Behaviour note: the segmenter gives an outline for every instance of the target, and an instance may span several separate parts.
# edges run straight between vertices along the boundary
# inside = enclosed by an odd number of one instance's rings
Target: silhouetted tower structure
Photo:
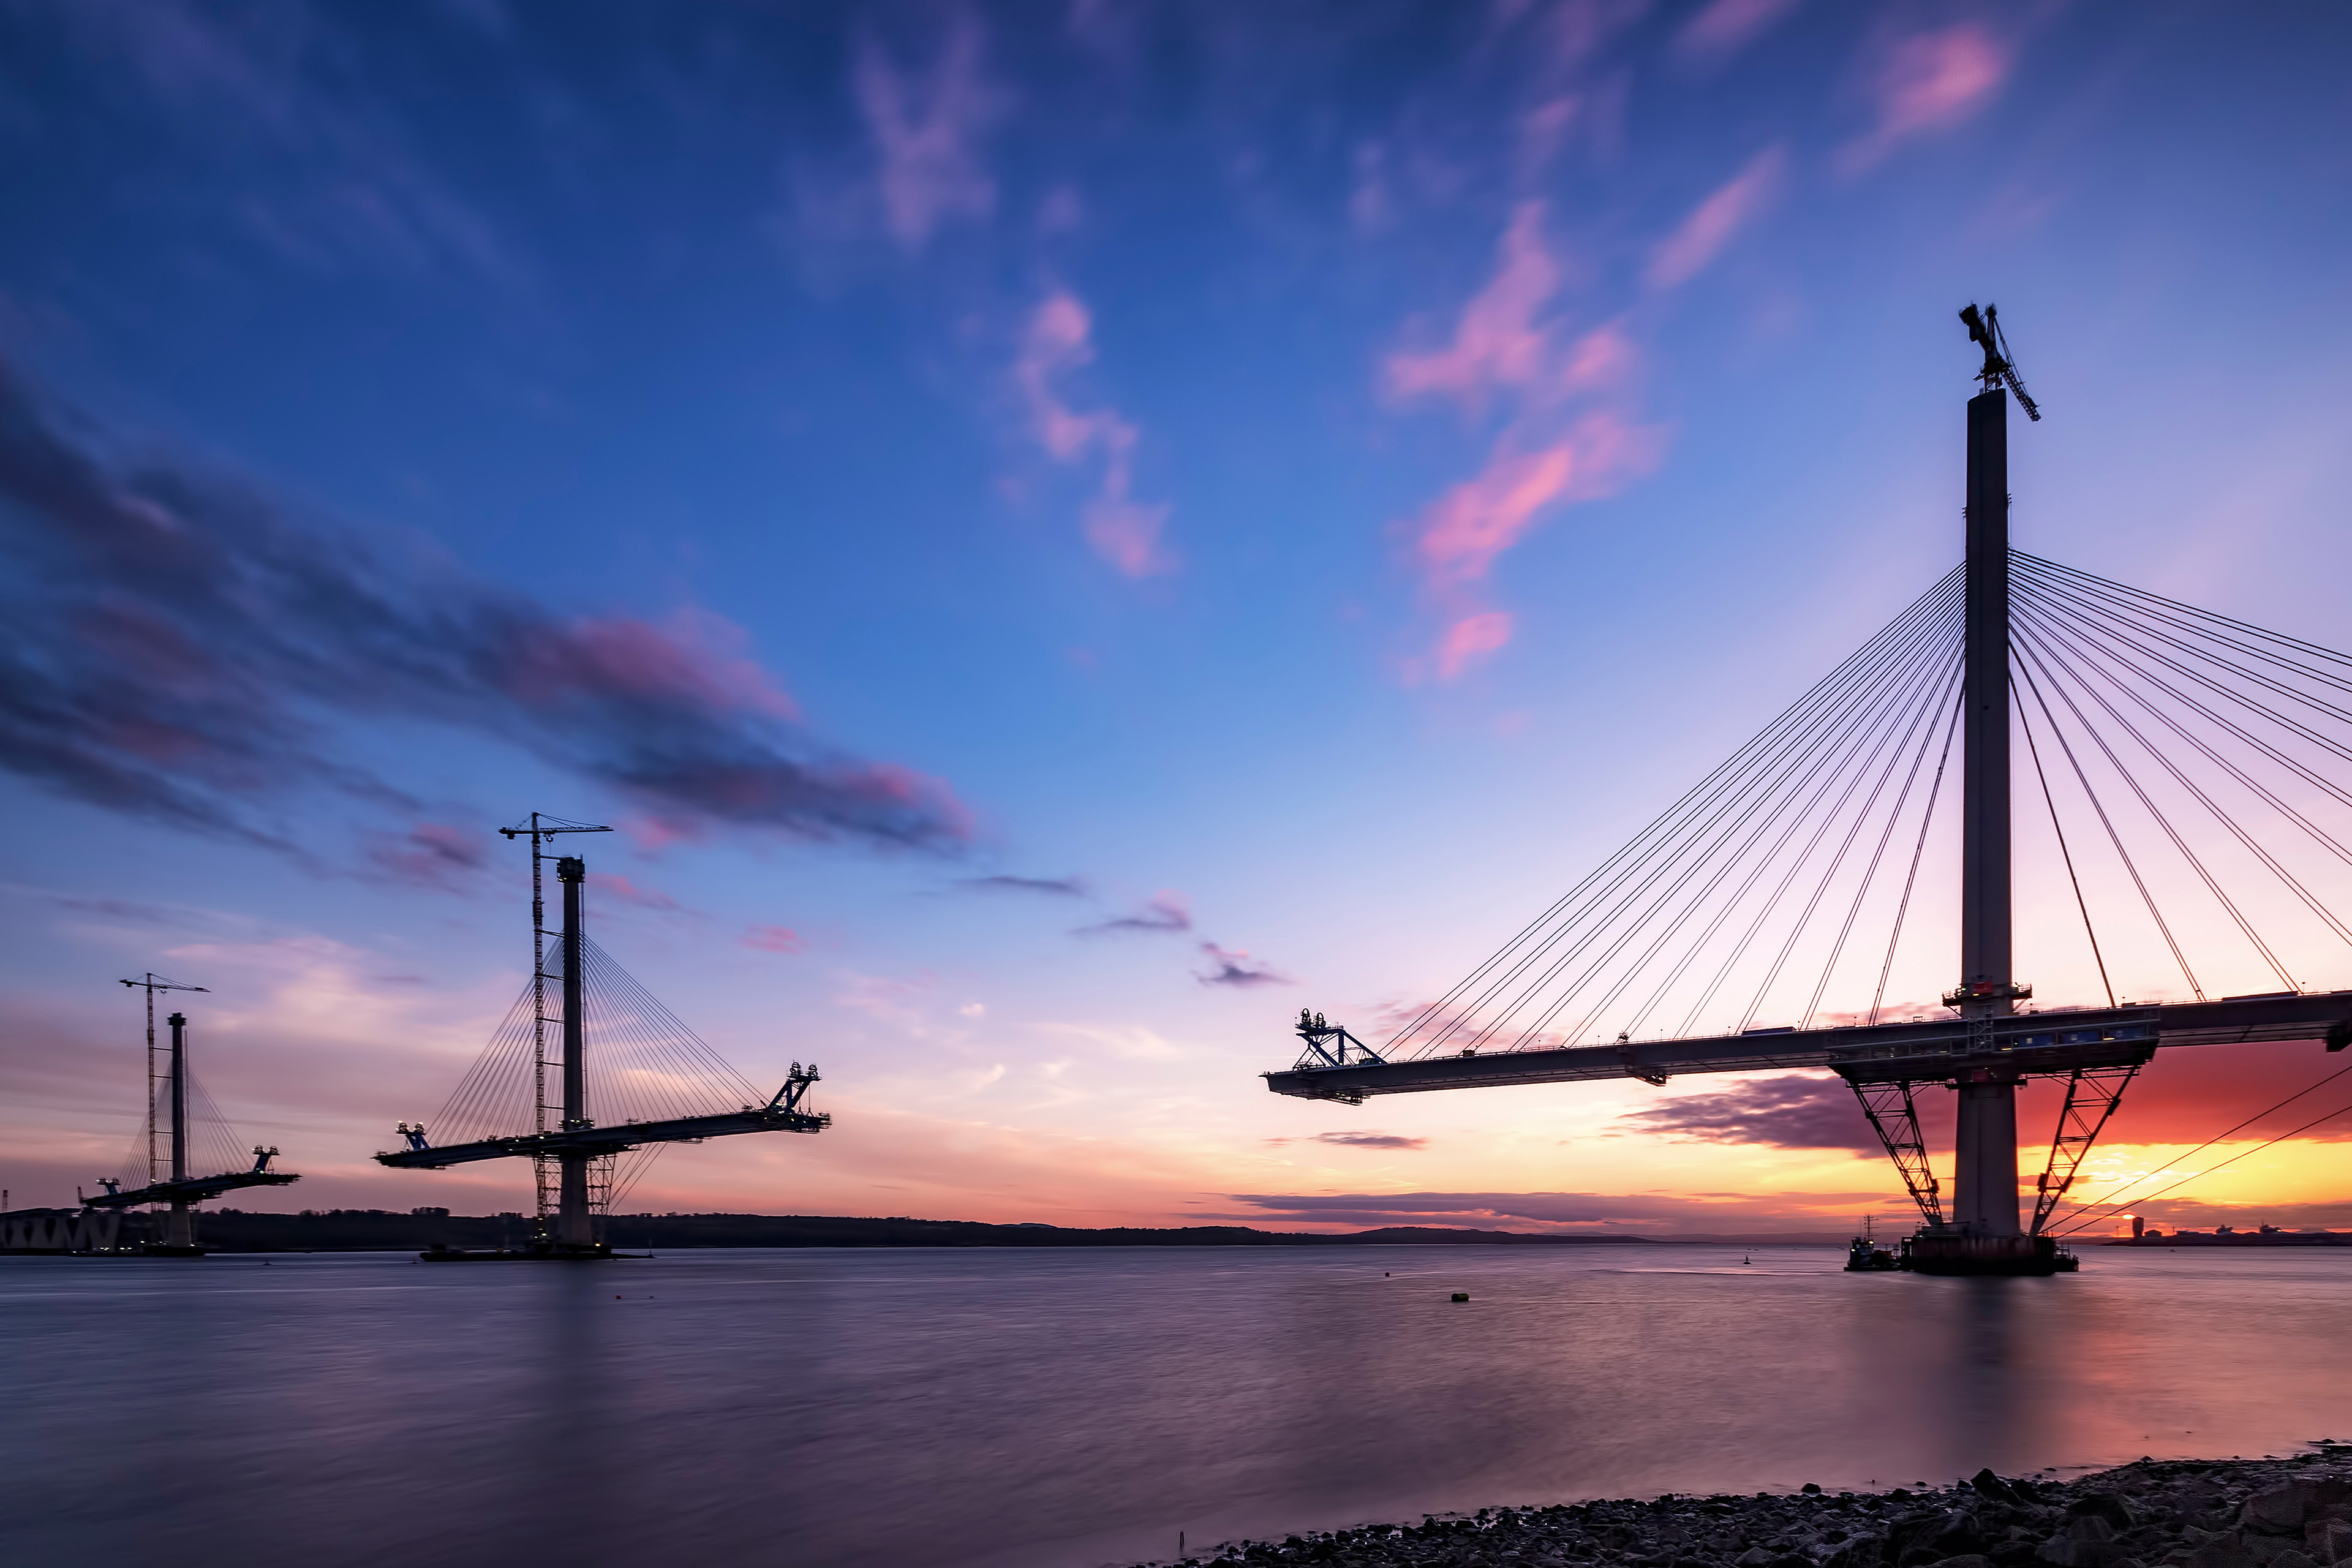
[[[497,830],[510,839],[528,836],[532,843],[534,967],[529,994],[532,1127],[529,1132],[467,1136],[459,1142],[435,1146],[422,1123],[396,1126],[405,1147],[376,1154],[379,1163],[400,1169],[433,1169],[514,1156],[533,1161],[539,1198],[537,1235],[527,1250],[466,1253],[437,1247],[423,1255],[430,1261],[488,1258],[590,1259],[613,1256],[595,1234],[595,1218],[609,1198],[614,1159],[636,1148],[743,1133],[782,1131],[814,1133],[829,1125],[829,1116],[802,1109],[802,1100],[819,1076],[814,1064],[793,1063],[784,1084],[762,1105],[745,1082],[593,947],[584,931],[584,858],[544,855],[541,844],[559,834],[609,832],[610,828],[533,813],[526,824]],[[600,1124],[590,1113],[586,1054],[589,1006],[612,1007],[618,984],[625,1028],[662,1037],[658,1076],[679,1085],[700,1084],[697,1093],[741,1091],[745,1101],[732,1110],[698,1110],[673,1094],[668,1114],[631,1115],[626,1097],[616,1097],[623,1119]],[[500,1033],[476,1068],[452,1104],[504,1118],[505,1106],[474,1097],[481,1082],[501,1082],[508,1037]],[[541,867],[553,858],[562,898],[562,927],[546,928]],[[612,1047],[614,1014],[601,1010],[600,1051]],[[548,968],[547,941],[556,940],[557,970]],[[551,1024],[558,1032],[551,1059],[547,1031]],[[591,963],[604,965],[592,985]],[[557,1010],[549,1016],[551,982]]]
[[[560,940],[562,961],[562,1005],[561,1129],[568,1133],[589,1126],[586,1110],[583,1069],[584,1016],[583,931],[583,888],[585,873],[583,858],[565,856],[557,861],[557,875],[562,889],[563,922]],[[557,1156],[560,1174],[555,1240],[562,1246],[586,1247],[594,1245],[590,1187],[590,1153],[566,1151]]]
[[[1995,311],[1969,306],[1960,312],[1974,342],[1983,345],[1982,389],[1967,405],[1961,983],[1948,998],[1969,1026],[1973,1055],[1990,1053],[1998,1018],[2009,1016],[2032,988],[2016,984],[2012,970],[2011,918],[2010,601],[2008,520],[2007,409],[2011,388],[2033,419],[2039,416],[2002,349]],[[2005,1065],[1965,1068],[1958,1079],[1953,1222],[1965,1237],[2019,1237],[2016,1094],[2021,1078]]]
[[[193,1205],[235,1189],[290,1184],[300,1177],[268,1168],[278,1149],[256,1145],[252,1168],[200,1176],[191,1175],[189,1127],[192,1077],[187,1047],[188,1018],[175,1010],[166,1019],[169,1045],[163,1081],[164,1155],[159,1173],[156,1141],[159,1133],[153,1067],[153,995],[159,990],[202,992],[206,988],[166,981],[150,973],[141,979],[121,984],[147,991],[149,1051],[146,1184],[126,1193],[118,1179],[103,1179],[103,1194],[82,1199],[86,1208],[121,1210],[145,1204],[166,1205],[162,1235],[143,1250],[169,1255],[194,1256],[202,1254],[194,1234]]]
[[[575,822],[533,811],[523,824],[496,830],[508,840],[528,836],[531,846],[533,952],[533,1128],[540,1135],[549,1132],[548,1057],[545,1030],[548,1024],[545,904],[542,868],[548,858],[541,847],[562,835],[611,832],[610,826]],[[549,1241],[561,1207],[563,1165],[551,1154],[535,1157],[535,1225],[539,1242]],[[570,1058],[577,1065],[581,1035],[578,964],[568,962],[569,986]],[[572,933],[566,958],[577,959],[580,888],[576,882],[567,889],[567,930]],[[563,1129],[584,1114],[581,1098],[574,1093],[555,1108]],[[584,1166],[576,1173],[584,1195],[589,1172]]]

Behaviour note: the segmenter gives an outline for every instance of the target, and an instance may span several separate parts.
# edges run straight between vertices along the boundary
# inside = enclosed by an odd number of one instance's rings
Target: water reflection
[[[1192,1543],[1496,1503],[1661,1492],[1885,1485],[2168,1454],[2271,1452],[2328,1431],[2352,1383],[2352,1347],[2337,1331],[2352,1258],[2094,1254],[2081,1276],[2041,1282],[1842,1275],[1836,1253],[1759,1248],[1747,1268],[1715,1248],[686,1254],[635,1266],[430,1268],[394,1258],[207,1259],[201,1265],[0,1259],[0,1340],[16,1395],[0,1405],[0,1545],[12,1562],[404,1565],[425,1555],[451,1568],[554,1559],[578,1564],[1086,1564],[1171,1553],[1180,1529]]]

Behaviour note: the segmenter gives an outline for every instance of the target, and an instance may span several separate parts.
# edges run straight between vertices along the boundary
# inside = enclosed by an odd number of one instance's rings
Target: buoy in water
[[[1452,1294],[1451,1300],[1456,1303],[1462,1303],[1469,1301],[1471,1298],[1467,1292],[1456,1291]]]

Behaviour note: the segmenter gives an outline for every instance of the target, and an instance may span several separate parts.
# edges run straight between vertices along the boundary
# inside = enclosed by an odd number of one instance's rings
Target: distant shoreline
[[[990,1248],[1273,1247],[1573,1247],[1654,1245],[1658,1238],[1621,1235],[1586,1236],[1439,1227],[1384,1227],[1342,1234],[1275,1232],[1243,1226],[1091,1228],[905,1218],[704,1214],[616,1216],[599,1224],[609,1244],[620,1250],[746,1247],[889,1248],[916,1247]],[[487,1248],[527,1243],[531,1223],[522,1215],[468,1216],[433,1212],[335,1210],[297,1215],[220,1210],[200,1211],[197,1229],[202,1245],[224,1252],[301,1252],[420,1250],[438,1245],[457,1248]]]

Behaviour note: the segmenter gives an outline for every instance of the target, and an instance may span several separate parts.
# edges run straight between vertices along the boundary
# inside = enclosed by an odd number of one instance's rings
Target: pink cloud
[[[1508,435],[1498,444],[1484,470],[1448,491],[1422,514],[1415,530],[1416,552],[1426,576],[1436,585],[1465,584],[1485,577],[1496,557],[1515,543],[1549,509],[1564,502],[1599,499],[1653,468],[1662,449],[1662,435],[1654,428],[1633,426],[1608,411],[1594,411],[1580,419],[1565,438],[1534,452],[1516,450]]]
[[[803,951],[805,947],[804,940],[792,929],[772,924],[752,924],[738,939],[740,945],[756,951],[776,953],[793,953]]]
[[[1092,318],[1082,301],[1066,289],[1048,297],[1033,313],[1013,367],[1013,378],[1026,408],[1032,435],[1050,458],[1066,467],[1099,460],[1100,473],[1097,492],[1084,509],[1081,531],[1097,554],[1128,577],[1139,578],[1174,571],[1175,560],[1161,547],[1160,533],[1171,509],[1167,505],[1140,502],[1132,498],[1132,459],[1140,432],[1114,408],[1078,409],[1065,397],[1058,384],[1096,358],[1091,340]]]
[[[1391,395],[1406,397],[1435,393],[1454,395],[1475,405],[1496,385],[1527,386],[1541,374],[1549,350],[1549,332],[1537,324],[1537,314],[1559,287],[1563,270],[1548,251],[1541,232],[1543,204],[1530,200],[1518,205],[1500,244],[1496,270],[1488,283],[1465,308],[1450,344],[1431,353],[1401,353],[1391,357],[1385,369]]]
[[[1686,282],[1706,268],[1738,231],[1754,220],[1770,203],[1778,190],[1786,163],[1785,151],[1776,144],[1755,156],[1741,172],[1705,198],[1654,252],[1646,272],[1647,285],[1654,290],[1669,289]]]
[[[1564,445],[1532,453],[1497,453],[1481,473],[1454,487],[1424,511],[1416,544],[1424,567],[1433,579],[1460,582],[1484,577],[1496,556],[1514,543],[1541,511],[1565,495],[1574,467],[1574,456]]]
[[[1590,392],[1623,384],[1641,365],[1641,351],[1618,323],[1610,323],[1583,335],[1569,347],[1556,381],[1562,392]]]
[[[1630,391],[1643,357],[1621,318],[1568,339],[1563,321],[1545,317],[1568,271],[1544,240],[1540,202],[1517,205],[1499,242],[1494,272],[1462,310],[1450,340],[1441,349],[1397,352],[1382,365],[1384,391],[1397,398],[1443,394],[1477,416],[1499,399],[1505,417],[1481,470],[1442,492],[1406,525],[1412,563],[1444,625],[1433,647],[1402,666],[1407,679],[1452,679],[1508,644],[1514,619],[1476,601],[1496,559],[1556,508],[1604,496],[1657,463],[1665,433],[1635,421]],[[1686,259],[1672,265],[1694,269],[1754,209],[1779,167],[1776,150],[1703,206]],[[1561,100],[1544,110],[1563,126],[1572,111]]]
[[[1434,654],[1439,679],[1451,681],[1508,644],[1516,623],[1509,612],[1489,611],[1466,616],[1447,627]]]
[[[1584,110],[1584,100],[1571,93],[1549,100],[1526,113],[1519,121],[1519,157],[1522,173],[1531,174],[1541,170],[1559,151]]]
[[[676,911],[679,907],[675,900],[658,890],[640,888],[628,878],[618,874],[591,872],[586,879],[588,886],[619,901],[640,908],[660,911]]]
[[[1848,174],[1872,166],[1902,141],[1955,128],[1989,104],[2005,79],[2012,61],[2009,47],[1979,25],[1967,22],[1901,40],[1885,51],[1869,87],[1878,116],[1874,129],[1843,150],[1840,162]]]
[[[898,71],[875,40],[867,37],[859,49],[855,79],[856,97],[880,153],[879,188],[885,215],[893,235],[909,251],[920,250],[941,224],[952,217],[984,219],[993,209],[997,190],[971,143],[1000,110],[1001,95],[982,75],[980,24],[969,13],[956,17],[928,78]]]
[[[756,662],[742,655],[749,637],[741,628],[710,612],[690,609],[679,612],[667,628],[633,617],[583,617],[544,624],[511,647],[500,679],[505,689],[525,704],[551,708],[576,699],[675,704],[708,711],[746,714],[785,721],[799,718],[799,709]]]
[[[1082,526],[1085,536],[1098,554],[1127,576],[1138,578],[1169,571],[1172,565],[1160,550],[1159,532],[1171,509],[1166,504],[1145,505],[1107,493],[1089,502],[1085,510]],[[1123,492],[1125,486],[1123,473],[1118,489]]]
[[[1683,26],[1675,40],[1675,50],[1687,58],[1712,62],[1729,58],[1793,12],[1801,0],[1715,0]]]

